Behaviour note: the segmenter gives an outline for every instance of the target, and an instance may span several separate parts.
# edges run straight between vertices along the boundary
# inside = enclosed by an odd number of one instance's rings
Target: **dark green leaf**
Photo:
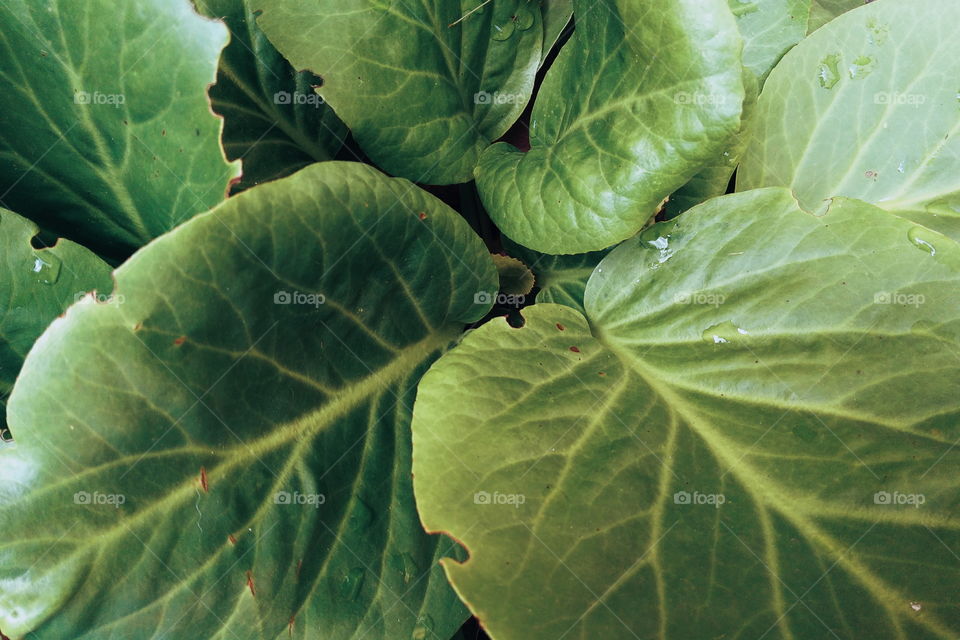
[[[0,94],[0,203],[37,222],[42,228],[77,241],[105,256],[122,257],[197,213],[220,202],[237,168],[225,162],[218,140],[220,123],[211,112],[205,88],[214,80],[217,59],[226,41],[226,28],[197,15],[188,0],[141,0],[119,3],[114,0],[3,0],[0,4],[0,72],[4,85]]]
[[[274,44],[299,69],[308,69],[324,79],[319,92],[345,122],[366,154],[385,171],[419,182],[437,184],[468,182],[481,151],[513,125],[529,100],[540,58],[544,34],[539,6],[528,0],[487,1],[483,0],[428,0],[417,2],[382,2],[370,0],[257,0],[252,5],[264,11],[258,22]]]
[[[216,84],[210,91],[214,111],[224,118],[222,142],[228,158],[243,161],[243,176],[238,188],[244,189],[259,183],[286,176],[313,162],[331,160],[342,146],[347,130],[313,88],[320,80],[308,72],[297,73],[270,43],[257,25],[249,0],[194,0],[205,14],[214,18],[223,18],[231,34],[230,44],[221,53]]]
[[[483,245],[456,213],[404,180],[390,179],[360,163],[326,162],[244,192],[150,244],[115,272],[121,304],[78,304],[52,325],[30,354],[11,397],[10,421],[18,442],[0,461],[0,627],[8,634],[46,640],[127,638],[346,639],[450,638],[466,615],[435,561],[453,550],[449,541],[423,534],[414,506],[410,476],[410,409],[419,375],[468,323],[483,317],[490,305],[475,304],[474,291],[496,288],[496,272]]]

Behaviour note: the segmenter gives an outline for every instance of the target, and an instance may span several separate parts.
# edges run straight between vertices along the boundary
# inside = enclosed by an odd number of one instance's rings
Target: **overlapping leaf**
[[[575,1],[576,30],[547,74],[534,106],[530,130],[532,148],[524,154],[508,143],[497,143],[484,152],[476,172],[478,189],[493,221],[514,241],[545,253],[579,253],[606,248],[636,233],[656,211],[663,199],[690,179],[703,166],[720,155],[726,142],[738,130],[744,93],[740,63],[741,38],[725,0],[662,0],[654,2],[635,0]]]
[[[286,176],[313,162],[331,160],[340,148],[346,135],[346,128],[313,89],[319,80],[310,73],[297,73],[270,43],[256,24],[256,17],[250,9],[250,0],[195,0],[199,9],[211,18],[222,18],[230,30],[231,40],[221,55],[216,85],[209,90],[214,110],[224,118],[222,141],[228,159],[243,161],[243,177],[237,189],[244,189],[259,183]]]
[[[514,256],[523,261],[534,274],[537,291],[536,302],[563,304],[582,311],[584,291],[588,280],[595,268],[607,252],[601,251],[572,255],[549,255],[530,250],[507,241],[505,248],[509,255]]]
[[[95,290],[109,292],[112,288],[109,266],[83,247],[66,240],[61,240],[52,247],[35,249],[30,240],[39,232],[35,224],[9,211],[0,208],[0,254],[4,266],[0,274],[0,334],[0,435],[6,435],[6,402],[27,352],[49,323],[87,292]]]
[[[272,638],[379,639],[451,637],[466,615],[435,563],[452,545],[422,532],[414,507],[410,477],[409,424],[413,391],[423,370],[468,322],[481,318],[490,306],[475,303],[474,291],[496,289],[496,272],[483,246],[456,213],[404,180],[388,179],[364,164],[326,162],[243,193],[149,245],[116,272],[118,299],[104,305],[79,304],[51,326],[29,356],[11,398],[10,421],[18,442],[0,461],[0,628],[9,635],[42,640],[128,638]]]
[[[856,197],[960,240],[960,173],[956,169],[960,156],[960,105],[956,78],[960,76],[960,45],[952,30],[960,20],[960,4],[947,0],[919,0],[907,3],[892,0],[880,0],[843,15],[816,32],[787,54],[768,79],[759,101],[751,145],[746,152],[738,178],[738,189],[788,185],[808,209],[818,208],[822,200],[833,196]]]
[[[224,26],[199,17],[188,0],[142,0],[119,3],[107,0],[4,0],[0,5],[0,122],[0,199],[4,205],[37,222],[43,228],[80,242],[101,254],[119,258],[221,200],[237,168],[226,163],[218,142],[220,123],[211,113],[205,89],[214,79],[218,56],[227,39]]]
[[[455,588],[498,640],[576,638],[848,638],[949,639],[960,633],[955,594],[960,585],[959,450],[960,401],[960,246],[940,235],[935,256],[911,246],[911,223],[858,201],[839,199],[819,218],[801,210],[786,189],[764,189],[714,200],[617,247],[599,266],[586,287],[586,316],[562,305],[538,305],[525,310],[522,330],[495,321],[473,332],[434,365],[422,381],[414,414],[415,490],[427,529],[448,531],[464,543],[471,555],[467,563],[444,562]]]
[[[384,170],[418,182],[436,184],[468,182],[481,151],[510,127],[528,103],[540,59],[544,33],[539,4],[525,0],[488,2],[480,0],[254,0],[250,5],[263,11],[258,22],[270,39],[296,68],[310,70],[324,79],[319,92],[348,126],[365,153]]]

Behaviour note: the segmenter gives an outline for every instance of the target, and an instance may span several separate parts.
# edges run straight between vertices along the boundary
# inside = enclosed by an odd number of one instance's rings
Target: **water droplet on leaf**
[[[358,596],[362,587],[365,575],[364,568],[356,567],[347,572],[342,579],[340,586],[340,592],[343,597],[349,600],[355,600]]]
[[[932,256],[936,255],[936,249],[934,242],[937,236],[929,230],[923,227],[915,226],[908,233],[908,237],[911,242],[920,249]]]
[[[860,56],[854,60],[852,65],[848,69],[848,73],[851,79],[861,79],[866,77],[872,72],[876,62],[875,58],[868,56]]]
[[[521,8],[517,10],[514,20],[517,30],[524,31],[532,27],[535,21],[535,17],[529,9]]]
[[[515,28],[515,23],[511,20],[499,25],[494,25],[492,39],[496,41],[504,41],[508,39],[513,35]]]
[[[409,584],[419,573],[420,570],[413,557],[408,553],[393,555],[393,563],[395,568],[401,575],[405,584]]]
[[[416,625],[412,635],[413,640],[426,640],[432,634],[434,627],[434,622],[431,616],[427,614],[418,617]]]
[[[840,54],[830,54],[821,59],[818,74],[818,79],[822,88],[831,89],[839,82],[840,78],[839,66],[841,58]]]
[[[60,274],[61,262],[55,255],[47,251],[42,254],[38,252],[34,254],[34,260],[31,267],[36,277],[37,282],[48,284],[55,284]]]
[[[723,344],[742,340],[743,336],[749,335],[749,331],[736,326],[730,320],[714,325],[704,330],[701,337],[704,341],[714,344]]]

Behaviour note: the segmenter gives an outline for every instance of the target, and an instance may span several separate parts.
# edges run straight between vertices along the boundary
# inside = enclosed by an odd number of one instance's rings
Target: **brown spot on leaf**
[[[247,571],[246,574],[247,581],[246,582],[247,586],[254,597],[256,597],[256,592],[254,580],[253,576],[251,571]]]
[[[425,212],[421,212],[417,215],[420,220],[424,220],[427,218],[427,214]]]
[[[558,330],[563,331],[565,330],[565,326],[564,325],[560,323],[556,323],[556,327]]]
[[[572,352],[576,353],[580,353],[580,349],[576,346],[572,346],[568,349]]]
[[[231,545],[236,545],[237,541],[237,539],[233,534],[229,534],[228,537],[228,541],[229,541]]]
[[[174,338],[173,344],[177,346],[178,346],[182,345],[186,340],[186,336],[181,336],[175,339]]]
[[[200,472],[200,482],[201,486],[205,493],[209,491],[209,487],[207,475],[205,467],[201,467]]]

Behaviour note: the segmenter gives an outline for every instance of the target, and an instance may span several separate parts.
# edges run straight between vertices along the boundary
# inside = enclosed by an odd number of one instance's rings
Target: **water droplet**
[[[912,610],[918,612],[922,610],[922,604],[919,602],[914,601],[909,603]]]
[[[393,554],[392,559],[394,568],[402,577],[405,584],[408,584],[419,574],[420,570],[413,557],[407,552],[402,554]]]
[[[34,260],[31,267],[36,277],[37,282],[48,284],[55,284],[60,274],[61,264],[61,260],[47,250],[42,253],[38,252],[34,252]]]
[[[831,89],[839,82],[840,78],[839,66],[841,59],[840,54],[831,54],[821,58],[818,74],[818,79],[822,88]]]
[[[905,160],[901,160],[899,163],[897,170],[901,174],[905,172]]]
[[[673,250],[669,248],[669,236],[660,236],[655,239],[647,242],[659,250],[658,263],[662,264],[668,260],[674,254]]]
[[[412,635],[413,640],[426,640],[431,636],[434,629],[434,622],[432,618],[428,613],[417,617],[417,622]]]
[[[937,237],[935,233],[923,227],[917,226],[911,229],[908,233],[908,237],[913,244],[922,250],[928,253],[932,256],[936,255],[936,249],[933,243]]]
[[[879,24],[874,19],[867,23],[867,27],[869,32],[868,39],[871,44],[877,46],[882,45],[887,39],[889,32],[889,28],[885,25]]]
[[[508,39],[513,35],[515,28],[515,23],[511,20],[499,25],[493,25],[493,32],[492,39],[496,41],[504,41]]]
[[[852,65],[848,69],[848,73],[851,79],[865,78],[867,76],[873,71],[876,61],[876,59],[869,56],[860,56],[854,60]]]
[[[517,30],[524,31],[532,27],[535,21],[535,17],[529,9],[521,8],[517,10],[514,20]]]
[[[358,597],[364,581],[365,573],[364,568],[356,567],[346,573],[340,583],[340,592],[343,597],[349,600],[354,600]]]
[[[701,337],[704,341],[714,344],[724,344],[741,340],[743,336],[749,335],[749,331],[745,329],[738,327],[730,321],[725,322],[714,325],[704,330]]]

